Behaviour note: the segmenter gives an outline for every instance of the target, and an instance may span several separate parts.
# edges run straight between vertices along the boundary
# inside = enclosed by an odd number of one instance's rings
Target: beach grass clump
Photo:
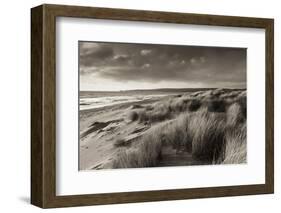
[[[115,168],[136,168],[143,167],[143,165],[141,165],[139,155],[137,150],[131,150],[121,149],[118,154],[116,159],[113,162],[112,167]]]
[[[180,98],[175,98],[170,100],[170,102],[169,102],[167,107],[168,107],[170,111],[176,114],[187,111],[187,110],[189,99],[182,97]]]
[[[129,119],[132,121],[137,121],[137,120],[141,123],[150,122],[150,123],[154,122],[158,122],[163,121],[170,118],[171,117],[171,113],[168,107],[163,106],[165,105],[162,105],[148,109],[144,109],[132,111],[129,114]]]
[[[226,114],[227,112],[227,117],[226,115],[227,120],[226,122],[227,126],[235,127],[235,126],[240,124],[244,122],[245,122],[245,117],[243,113],[243,109],[242,109],[241,105],[236,102],[232,104],[228,107]]]
[[[246,118],[247,116],[247,100],[246,93],[244,92],[242,93],[238,96],[236,100],[237,102],[241,107],[242,112],[244,117]]]
[[[163,140],[161,131],[160,129],[156,129],[151,133],[144,137],[143,136],[142,143],[140,143],[140,149],[142,153],[141,158],[145,165],[151,167],[156,166],[156,165],[158,161],[161,157],[162,143]]]
[[[113,168],[132,168],[151,167],[156,166],[159,159],[161,158],[162,142],[161,132],[158,131],[160,130],[155,129],[155,130],[148,134],[142,137],[142,140],[138,142],[138,147],[134,149],[122,149],[117,156],[117,157],[113,162]]]
[[[187,112],[195,112],[201,107],[202,103],[199,98],[192,98],[192,99],[182,96],[178,97],[171,98],[166,101],[159,103],[158,102],[152,105],[145,106],[145,107],[138,108],[134,109],[136,110],[130,111],[128,116],[130,121],[138,121],[142,123],[149,122],[151,123],[156,122],[160,122],[169,119],[173,117],[177,117],[179,114]]]
[[[149,118],[147,114],[147,111],[145,110],[141,110],[137,111],[138,115],[138,121],[142,123],[142,122],[146,122],[150,119]]]
[[[135,111],[130,111],[128,115],[129,120],[131,121],[135,121],[139,119],[139,115],[137,111],[133,110]]]
[[[171,117],[171,113],[169,109],[170,108],[162,107],[160,108],[154,109],[154,110],[149,112],[148,114],[147,112],[149,119],[149,121],[154,122],[164,121],[165,120],[170,118]]]
[[[166,126],[164,132],[165,144],[163,145],[171,145],[177,152],[180,151],[184,151],[191,152],[192,150],[192,138],[190,134],[189,127],[189,120],[190,116],[187,112],[186,114],[180,115],[174,122],[169,125]]]
[[[204,161],[211,162],[215,159],[215,160],[219,158],[221,154],[223,148],[225,131],[225,120],[223,116],[218,115],[218,113],[211,113],[204,109],[196,113],[196,115],[193,115],[189,125],[192,137],[192,156],[196,159]]]
[[[214,100],[212,100],[208,101],[207,105],[208,107],[208,111],[211,112],[225,112],[226,106],[226,104],[224,100],[216,99]]]
[[[225,136],[226,138],[225,147],[223,155],[223,159],[221,163],[226,164],[237,164],[246,163],[247,157],[247,147],[246,138],[247,132],[246,123],[243,123],[228,131]]]
[[[192,111],[197,111],[201,106],[201,101],[197,99],[194,99],[190,101],[188,108],[189,111],[194,112]]]

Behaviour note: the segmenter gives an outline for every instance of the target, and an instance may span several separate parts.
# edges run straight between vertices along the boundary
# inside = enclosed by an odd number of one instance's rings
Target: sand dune
[[[80,170],[103,169],[119,168],[125,165],[124,167],[145,166],[176,166],[199,165],[217,163],[223,163],[225,157],[215,158],[211,163],[208,154],[201,152],[198,147],[199,141],[196,130],[189,127],[188,134],[183,134],[180,128],[176,127],[183,118],[188,118],[188,126],[192,125],[191,122],[197,122],[195,118],[200,115],[207,116],[206,122],[214,117],[214,121],[227,126],[227,122],[230,123],[228,129],[224,129],[223,135],[224,141],[233,134],[233,127],[238,127],[246,123],[246,102],[242,103],[246,97],[246,90],[221,90],[215,89],[207,90],[205,89],[201,91],[189,92],[183,92],[176,95],[172,94],[157,96],[152,96],[143,100],[133,101],[129,98],[127,102],[122,99],[122,103],[118,102],[101,107],[80,111],[80,159],[79,166]],[[155,138],[160,141],[161,146],[154,152],[153,161],[142,164],[142,158],[139,150],[146,150],[148,146],[144,142],[148,137]],[[222,151],[214,151],[206,150],[218,155],[223,156]],[[172,132],[180,137],[179,139],[171,139]],[[183,137],[191,137],[190,145],[185,144],[188,139]],[[195,155],[195,150],[198,150],[199,156]],[[207,155],[200,159],[200,154]],[[232,114],[228,116],[229,110],[232,110]],[[212,127],[205,127],[213,129],[210,131],[217,131]],[[213,136],[206,135],[206,138],[211,137],[210,142]],[[242,163],[237,161],[227,163]],[[137,161],[130,164],[129,161]],[[207,145],[212,148],[216,146]],[[236,102],[237,106],[232,107]],[[203,125],[197,123],[193,125]],[[149,139],[153,143],[153,139]],[[173,144],[169,143],[173,140]],[[148,150],[148,154],[152,150]],[[220,140],[216,138],[213,140]]]

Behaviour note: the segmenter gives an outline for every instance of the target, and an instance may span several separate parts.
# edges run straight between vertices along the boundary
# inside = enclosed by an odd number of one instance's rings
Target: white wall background
[[[0,212],[8,212],[16,210],[23,212],[38,212],[43,210],[29,205],[30,173],[30,8],[46,2],[35,0],[18,1],[14,0],[1,1],[0,14],[1,18],[0,49],[1,56],[0,67],[0,85],[1,99],[0,110],[1,140],[0,156],[1,160],[0,191]],[[281,191],[280,179],[281,175],[280,165],[281,159],[281,147],[278,143],[281,139],[281,114],[278,110],[281,106],[281,86],[280,63],[277,59],[281,56],[280,36],[281,24],[281,17],[279,1],[273,0],[253,1],[237,0],[233,1],[225,0],[216,1],[212,0],[138,0],[121,0],[117,1],[111,0],[81,1],[70,0],[50,1],[46,3],[80,5],[149,10],[157,10],[178,12],[203,13],[226,15],[233,15],[259,17],[269,17],[275,19],[275,142],[275,195],[246,196],[238,197],[203,199],[147,203],[114,205],[105,206],[53,209],[49,212],[62,212],[66,211],[73,212],[120,212],[124,213],[139,212],[173,212],[177,211],[202,212],[226,212],[230,213],[259,211],[276,212],[280,205]]]

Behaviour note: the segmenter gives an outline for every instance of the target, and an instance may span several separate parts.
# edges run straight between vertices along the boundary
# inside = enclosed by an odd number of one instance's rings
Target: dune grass
[[[130,111],[128,115],[128,119],[131,121],[148,122],[152,123],[159,122],[173,118],[184,112],[194,112],[201,108],[202,103],[199,99],[189,98],[188,98],[180,96],[179,97],[175,97],[170,99],[169,100],[162,103],[157,103],[153,105],[149,105],[145,107],[134,108]]]
[[[194,112],[192,111],[197,111],[201,106],[201,101],[199,100],[194,99],[192,100],[191,100],[188,107],[189,111]]]
[[[135,111],[130,111],[128,115],[129,120],[134,121],[138,120],[139,116],[139,114]]]
[[[144,136],[140,142],[139,140],[138,148],[128,150],[124,149],[121,149],[117,157],[113,162],[113,168],[132,168],[151,167],[156,166],[158,160],[161,156],[162,142],[161,133],[158,128],[154,130],[154,131],[149,134]]]
[[[226,121],[228,126],[231,126],[236,127],[234,126],[241,124],[239,123],[244,123],[246,120],[245,114],[243,113],[243,109],[240,104],[239,104],[235,102],[236,103],[234,103],[228,107],[227,114],[226,119],[227,117],[227,121]]]
[[[217,113],[212,113],[205,109],[204,109],[193,115],[190,121],[190,133],[192,136],[192,154],[193,158],[203,161],[212,162],[210,161],[216,160],[220,157],[223,147],[224,143],[225,127],[225,115]]]
[[[171,145],[177,152],[180,151],[187,151],[191,152],[192,144],[192,139],[190,135],[188,130],[189,126],[189,116],[191,116],[187,113],[181,116],[173,122],[168,125],[165,126],[162,131],[162,137],[164,140],[163,145]]]
[[[129,112],[129,119],[133,122],[147,122],[154,123],[153,127],[148,132],[135,142],[135,146],[129,149],[120,147],[120,151],[113,163],[113,168],[124,168],[155,167],[161,158],[161,151],[163,146],[171,146],[177,151],[183,151],[191,153],[193,159],[210,164],[232,164],[245,163],[247,151],[246,136],[246,92],[234,91],[228,96],[224,90],[208,91],[188,95],[182,95],[161,103],[151,105]],[[172,122],[163,122],[168,119]]]
[[[224,152],[223,154],[224,158],[222,162],[224,164],[237,164],[246,163],[247,155],[247,147],[246,138],[247,132],[246,123],[242,123],[244,124],[239,124],[239,128],[234,129],[234,128],[227,132],[226,137],[226,142]]]
[[[208,111],[211,112],[225,112],[226,106],[226,104],[224,100],[220,99],[214,99],[216,100],[212,100],[208,101],[207,106],[208,104]]]

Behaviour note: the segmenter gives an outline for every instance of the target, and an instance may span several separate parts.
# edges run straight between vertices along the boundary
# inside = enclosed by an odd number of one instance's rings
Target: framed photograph
[[[42,5],[31,9],[31,124],[31,204],[44,208],[122,203],[261,194],[274,193],[274,24],[273,19],[209,15],[147,11],[55,5]]]

